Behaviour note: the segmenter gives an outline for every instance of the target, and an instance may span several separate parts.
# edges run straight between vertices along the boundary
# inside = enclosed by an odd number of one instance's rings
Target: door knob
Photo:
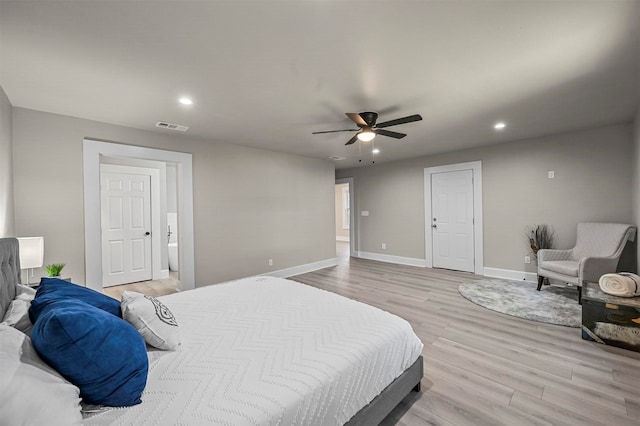
[[[432,228],[437,229],[437,224],[433,224],[432,227]]]
[[[146,233],[145,231],[145,236],[149,236],[150,234],[151,233],[147,231]]]

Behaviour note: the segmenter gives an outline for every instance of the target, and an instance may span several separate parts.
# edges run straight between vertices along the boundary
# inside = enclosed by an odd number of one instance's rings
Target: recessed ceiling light
[[[378,154],[380,151],[380,150],[376,148],[372,150],[373,155],[374,154]]]
[[[179,99],[179,101],[180,103],[186,105],[192,105],[193,103],[194,102],[190,99],[185,97],[183,97]]]
[[[497,130],[501,130],[505,128],[506,127],[506,123],[502,122],[496,122],[498,123],[494,124],[494,129]]]

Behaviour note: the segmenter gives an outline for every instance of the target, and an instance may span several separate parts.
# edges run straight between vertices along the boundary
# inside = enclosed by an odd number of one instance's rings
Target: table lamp
[[[43,267],[44,247],[44,237],[18,237],[19,245],[19,249],[20,265],[21,269],[30,269],[31,273],[30,277],[28,271],[27,275],[27,285],[31,285],[31,278],[33,278],[33,269]]]

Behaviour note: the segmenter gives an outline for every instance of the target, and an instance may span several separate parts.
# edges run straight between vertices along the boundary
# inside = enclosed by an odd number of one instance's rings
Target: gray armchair
[[[537,252],[538,261],[538,286],[536,290],[540,291],[545,278],[556,279],[567,283],[576,285],[578,290],[578,301],[581,302],[581,287],[584,280],[597,282],[603,274],[616,272],[618,262],[627,241],[634,241],[636,230],[635,226],[625,224],[605,223],[580,223],[577,227],[577,240],[574,248],[567,250],[542,249]]]

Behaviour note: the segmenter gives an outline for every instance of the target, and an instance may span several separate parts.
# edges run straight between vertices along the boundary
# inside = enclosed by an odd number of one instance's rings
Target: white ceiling
[[[186,134],[209,141],[238,144],[326,159],[334,154],[348,159],[335,162],[338,168],[371,163],[370,145],[363,145],[361,158],[358,145],[343,146],[353,133],[311,135],[311,132],[353,127],[344,112],[379,111],[380,122],[419,112],[425,120],[387,129],[409,134],[402,141],[379,136],[374,140],[380,151],[376,163],[632,120],[640,97],[640,1],[495,1],[174,1],[0,2],[0,83],[14,106],[63,114],[159,132],[170,132],[153,127],[158,120],[190,126]],[[195,104],[187,108],[177,102],[178,96],[191,96]],[[508,122],[503,132],[493,131],[492,124],[499,120]]]

